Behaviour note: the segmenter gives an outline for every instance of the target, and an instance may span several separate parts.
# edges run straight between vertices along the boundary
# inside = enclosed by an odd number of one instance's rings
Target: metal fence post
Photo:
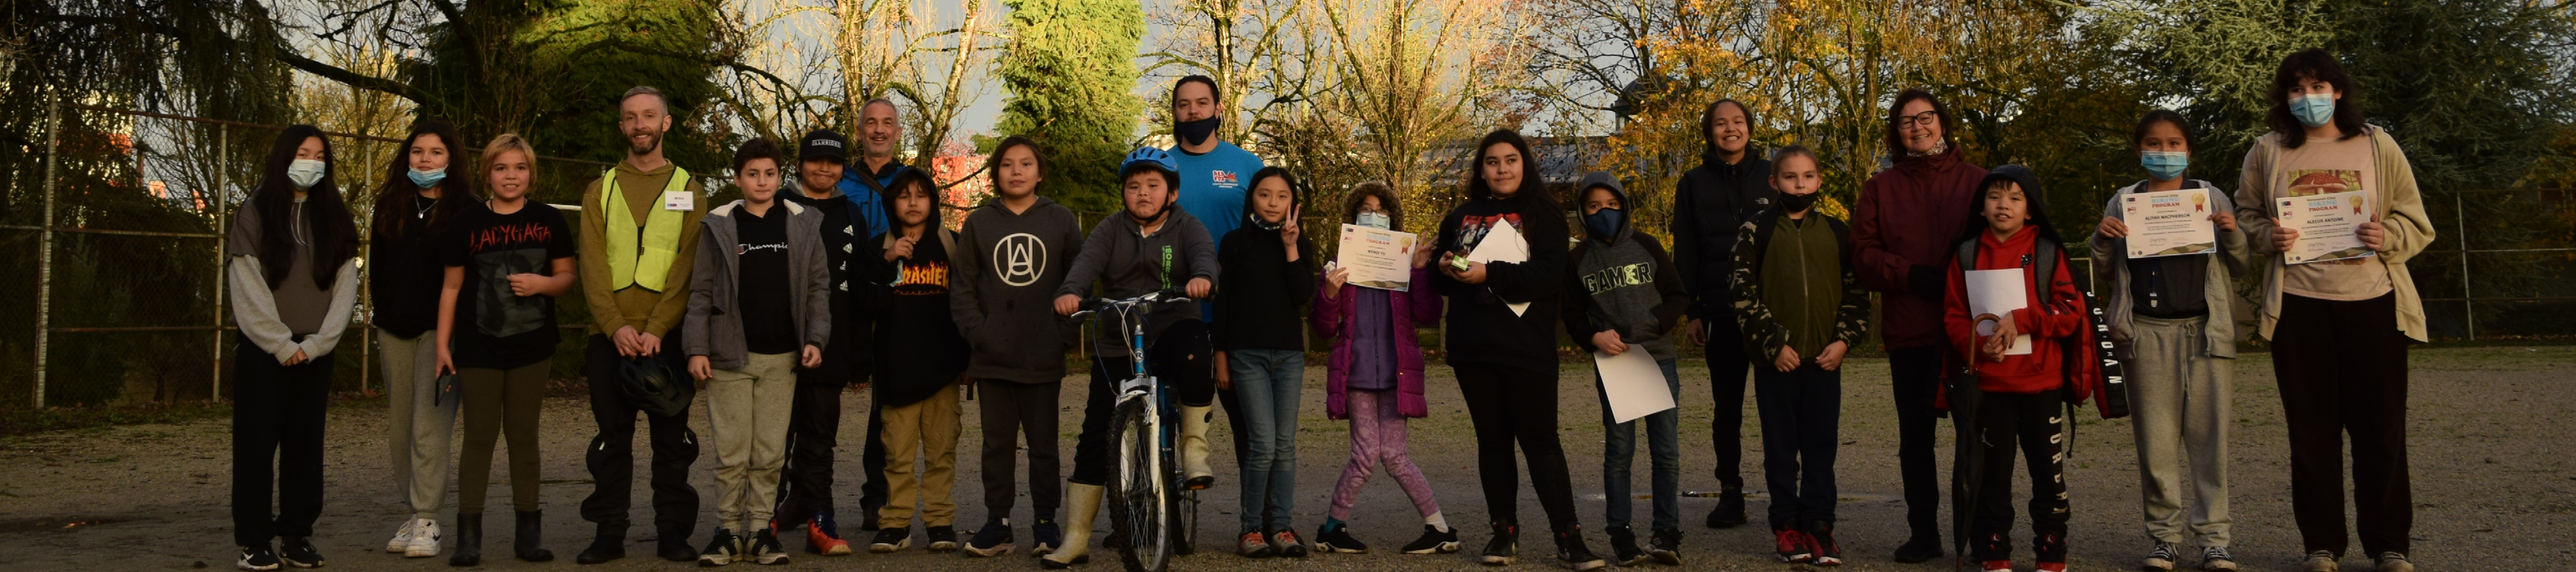
[[[210,375],[210,401],[220,400],[221,378],[223,374],[223,336],[224,311],[226,303],[225,290],[228,280],[224,252],[228,211],[228,194],[224,167],[228,164],[228,125],[216,123],[218,153],[212,189],[214,200],[209,206],[214,212],[214,226],[215,230],[214,251],[215,272],[213,304],[214,314],[213,344]]]
[[[51,283],[54,246],[54,222],[56,214],[55,190],[60,151],[59,142],[62,103],[58,93],[48,107],[48,131],[46,171],[43,186],[43,217],[39,225],[40,248],[39,265],[39,283],[34,350],[34,379],[32,399],[34,408],[44,408],[47,380],[47,359],[49,351]]]
[[[2475,341],[2474,295],[2469,260],[2472,250],[2469,240],[2468,228],[2465,224],[2464,193],[2454,192],[2455,206],[2455,223],[2460,232],[2459,245],[2461,274],[2463,290],[2462,300],[2464,307],[2465,332],[2468,340]]]

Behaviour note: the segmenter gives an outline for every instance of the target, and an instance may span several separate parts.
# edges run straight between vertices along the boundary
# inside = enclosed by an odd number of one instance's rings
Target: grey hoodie
[[[2236,335],[2234,277],[2245,272],[2253,256],[2247,236],[2240,232],[2214,231],[2219,241],[2217,252],[2207,257],[2206,284],[2204,302],[2208,311],[2203,333],[2211,358],[2236,358]],[[2133,341],[2135,302],[2132,298],[2126,240],[2105,237],[2098,232],[2091,237],[2093,282],[2104,295],[2100,301],[2118,355],[2125,359],[2131,357],[2130,345]],[[2213,212],[2235,213],[2233,198],[2207,181],[2194,179],[2185,181],[2184,189],[2208,189]],[[2104,214],[2106,218],[2125,218],[2120,200],[2122,196],[2143,191],[2146,182],[2142,181],[2116,190],[2106,202]]]
[[[694,258],[682,341],[685,356],[709,356],[712,368],[736,371],[744,366],[748,353],[740,312],[736,311],[740,283],[738,257],[726,254],[738,252],[739,228],[733,214],[744,202],[738,200],[711,210],[701,223],[699,255]],[[821,212],[784,199],[775,201],[772,208],[786,208],[790,282],[798,294],[790,300],[790,313],[804,345],[828,347],[831,329],[829,308],[830,276],[820,235]]]
[[[1123,212],[1111,215],[1095,227],[1056,293],[1090,297],[1091,285],[1096,279],[1104,286],[1101,298],[1123,299],[1168,289],[1182,289],[1191,278],[1207,278],[1212,284],[1218,282],[1218,265],[1213,241],[1204,226],[1175,202],[1166,207],[1165,219],[1153,236],[1143,235],[1140,226]],[[1199,303],[1157,305],[1147,315],[1148,348],[1164,329],[1181,320],[1201,320]],[[1116,357],[1128,355],[1123,343],[1099,348],[1101,355]]]
[[[1022,212],[1013,213],[996,198],[967,214],[956,237],[957,249],[950,253],[950,306],[955,324],[972,348],[966,375],[977,379],[996,379],[1027,383],[1059,383],[1067,374],[1064,354],[1078,338],[1078,322],[1054,314],[1051,303],[1084,242],[1078,219],[1070,210],[1042,196]]]
[[[1588,351],[1599,351],[1590,340],[1598,332],[1616,330],[1624,344],[1642,347],[1659,361],[1675,359],[1674,348],[1666,333],[1672,331],[1692,302],[1691,293],[1672,264],[1672,260],[1652,238],[1635,235],[1633,223],[1622,222],[1609,237],[1592,236],[1588,226],[1580,225],[1584,237],[1571,252],[1561,312],[1568,332],[1578,346]],[[1635,206],[1617,179],[1606,172],[1588,172],[1577,186],[1577,205],[1595,188],[1606,189],[1618,197],[1624,212],[1635,212]]]

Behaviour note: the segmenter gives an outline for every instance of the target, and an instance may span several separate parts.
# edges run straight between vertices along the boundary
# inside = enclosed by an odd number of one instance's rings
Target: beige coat
[[[2426,250],[2436,239],[2435,229],[2426,214],[2411,166],[2396,142],[2377,126],[2369,126],[2367,135],[2372,138],[2378,187],[2370,204],[2386,233],[2384,248],[2376,258],[2388,271],[2396,298],[2397,323],[2406,336],[2421,343],[2430,339],[2420,298],[2405,262]],[[2286,265],[2270,237],[2274,226],[2271,205],[2288,190],[2289,182],[2275,166],[2282,149],[2278,133],[2260,136],[2244,159],[2236,200],[2239,223],[2256,256],[2255,262],[2262,268],[2261,288],[2257,301],[2261,338],[2272,340],[2281,309],[2281,278]]]

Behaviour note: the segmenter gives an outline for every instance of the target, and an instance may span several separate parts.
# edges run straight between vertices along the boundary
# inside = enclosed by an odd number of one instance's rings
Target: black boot
[[[1590,551],[1583,537],[1579,526],[1570,526],[1553,534],[1557,549],[1557,558],[1560,564],[1578,572],[1598,569],[1604,566],[1605,562]]]
[[[528,562],[550,562],[555,558],[551,551],[541,547],[542,539],[542,511],[517,511],[516,516],[516,528],[513,541],[514,554],[518,559]]]
[[[1707,517],[1706,525],[1710,528],[1717,529],[1730,528],[1748,523],[1745,497],[1741,487],[1723,487],[1721,494],[1719,504]]]
[[[453,567],[472,567],[480,564],[480,540],[482,536],[482,513],[465,513],[459,512],[456,517],[456,531],[454,535],[456,545],[448,564]]]
[[[592,544],[576,556],[576,562],[583,565],[604,563],[625,558],[625,541],[626,527],[622,525],[598,524],[595,538]]]

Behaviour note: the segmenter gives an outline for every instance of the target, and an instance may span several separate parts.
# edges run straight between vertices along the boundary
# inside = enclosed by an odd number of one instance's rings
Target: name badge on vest
[[[677,211],[689,211],[694,210],[694,197],[690,192],[684,190],[680,191],[668,191],[662,194],[662,202],[664,210]]]

